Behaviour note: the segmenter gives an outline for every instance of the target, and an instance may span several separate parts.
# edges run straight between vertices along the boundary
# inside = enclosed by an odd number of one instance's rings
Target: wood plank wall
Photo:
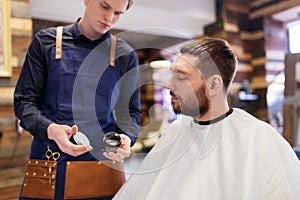
[[[238,92],[242,82],[245,78],[250,81],[250,88],[252,92],[258,95],[258,101],[249,104],[246,110],[258,118],[268,122],[268,110],[266,97],[268,86],[266,79],[266,62],[267,64],[265,41],[266,43],[265,33],[266,27],[265,18],[277,12],[299,5],[300,0],[286,0],[288,1],[268,0],[242,1],[231,0],[216,0],[221,6],[218,12],[217,22],[206,27],[205,28],[205,34],[214,37],[221,37],[227,40],[232,46],[234,51],[238,57],[239,63],[237,75],[234,81],[231,93],[234,95]]]
[[[30,146],[32,138],[28,132],[22,130],[21,134],[17,132],[17,128],[16,124],[17,120],[14,114],[13,107],[13,93],[24,59],[27,49],[32,37],[32,22],[30,18],[30,11],[29,0],[10,0],[11,10],[11,18],[10,20],[12,36],[12,61],[13,75],[9,78],[0,78],[0,199],[17,199],[20,192],[20,187],[22,183],[25,170],[26,163],[30,149]]]
[[[292,147],[298,146],[298,148],[300,144],[299,142],[300,138],[298,138],[299,136],[299,108],[300,102],[299,98],[300,94],[300,84],[295,75],[297,74],[296,69],[296,63],[300,63],[300,53],[296,54],[287,54],[285,57],[285,68],[286,66],[285,72],[285,76],[289,78],[285,78],[285,91],[284,89],[285,98],[283,110],[284,119],[285,118],[289,120],[284,120],[284,128],[283,135],[287,141],[291,144]]]

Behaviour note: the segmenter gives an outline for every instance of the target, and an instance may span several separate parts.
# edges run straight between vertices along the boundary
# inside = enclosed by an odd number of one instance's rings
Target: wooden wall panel
[[[21,134],[18,134],[16,124],[17,120],[14,114],[13,97],[14,88],[16,84],[27,49],[32,37],[32,25],[31,21],[29,0],[11,0],[11,12],[12,44],[12,61],[13,75],[9,78],[0,78],[0,199],[17,199],[19,195],[22,182],[25,172],[25,166],[28,159],[32,137],[29,133],[25,131]]]
[[[298,86],[295,74],[296,70],[295,68],[296,63],[300,62],[300,53],[296,54],[288,54],[286,55],[285,64],[285,77],[289,77],[285,79],[285,86],[284,95],[285,99],[283,107],[283,113],[284,119],[288,120],[284,120],[283,131],[283,136],[288,140],[291,145],[291,146],[295,146],[296,144],[297,135],[299,135],[297,128],[298,121],[297,110],[300,104],[299,96],[300,94],[300,89]]]
[[[287,52],[288,48],[288,46],[287,33],[284,25],[283,22],[281,22],[274,20],[270,17],[266,17],[264,22],[265,24],[265,28],[266,46],[267,48],[273,50],[279,50]]]
[[[37,33],[40,30],[45,28],[52,27],[62,26],[70,24],[71,23],[61,22],[47,20],[39,19],[32,18],[33,24],[33,29],[32,31],[33,35]]]
[[[239,58],[240,71],[238,72],[234,82],[239,84],[245,79],[249,79],[253,91],[258,92],[260,97],[258,103],[260,107],[256,114],[259,118],[267,120],[268,118],[268,110],[266,98],[268,84],[266,80],[266,75],[271,73],[265,69],[268,63],[267,53],[268,45],[266,42],[272,43],[272,50],[280,49],[288,43],[285,39],[285,35],[279,30],[283,28],[279,22],[276,26],[270,26],[267,16],[294,6],[299,5],[300,1],[296,1],[268,0],[245,1],[229,0],[223,0],[221,5],[223,6],[219,15],[218,22],[214,24],[215,32],[213,28],[209,29],[212,31],[207,33],[210,36],[219,35],[228,40],[231,45],[235,46],[234,49]],[[271,71],[277,76],[274,66]],[[231,28],[226,29],[226,24]],[[222,24],[222,26],[217,26],[218,24]],[[220,30],[221,27],[224,30]],[[247,58],[243,55],[247,55]],[[250,71],[249,68],[253,68]]]

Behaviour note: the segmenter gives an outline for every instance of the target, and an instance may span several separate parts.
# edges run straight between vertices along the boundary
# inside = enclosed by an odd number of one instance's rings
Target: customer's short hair
[[[180,54],[189,54],[198,57],[198,62],[195,67],[199,68],[205,79],[215,74],[221,75],[223,82],[225,91],[227,91],[229,86],[231,83],[235,75],[237,66],[237,59],[229,45],[227,41],[223,39],[215,38],[204,37],[204,38],[191,41],[187,43],[180,47]]]

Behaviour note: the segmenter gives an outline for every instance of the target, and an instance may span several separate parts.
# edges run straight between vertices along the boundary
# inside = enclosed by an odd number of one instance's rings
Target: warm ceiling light
[[[168,60],[158,60],[150,62],[150,67],[153,68],[169,68],[171,64],[172,63]]]

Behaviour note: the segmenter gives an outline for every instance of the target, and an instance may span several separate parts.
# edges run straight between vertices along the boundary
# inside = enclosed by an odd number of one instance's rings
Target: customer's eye
[[[186,80],[186,77],[184,75],[180,74],[176,74],[177,79],[180,80]]]

